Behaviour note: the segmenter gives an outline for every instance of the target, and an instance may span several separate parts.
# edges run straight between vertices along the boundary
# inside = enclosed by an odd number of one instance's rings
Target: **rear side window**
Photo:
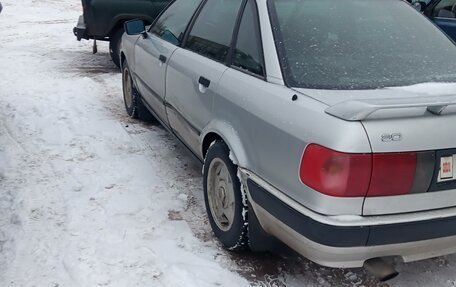
[[[238,32],[236,46],[233,57],[233,65],[242,69],[260,76],[264,76],[264,69],[262,49],[259,27],[255,11],[256,7],[253,1],[249,0],[244,11]]]
[[[180,45],[182,41],[186,28],[191,18],[202,0],[177,0],[167,9],[163,13],[153,25],[150,32],[156,35],[162,39],[171,43],[175,45]]]
[[[200,14],[197,18],[189,35],[186,45],[188,49],[201,55],[215,60],[220,62],[224,62],[229,51],[234,28],[241,4],[242,4],[242,0],[211,0],[207,1]]]

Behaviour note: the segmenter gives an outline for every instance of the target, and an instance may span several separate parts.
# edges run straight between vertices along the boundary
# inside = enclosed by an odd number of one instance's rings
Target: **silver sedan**
[[[204,163],[204,194],[208,216],[215,235],[229,250],[250,249],[257,251],[267,250],[279,240],[315,262],[330,267],[371,267],[386,279],[395,275],[394,270],[381,273],[388,266],[382,258],[394,258],[407,262],[456,252],[456,129],[456,48],[453,42],[427,19],[403,0],[175,0],[149,28],[137,20],[126,23],[121,52],[125,106],[129,116],[146,118],[152,115]]]

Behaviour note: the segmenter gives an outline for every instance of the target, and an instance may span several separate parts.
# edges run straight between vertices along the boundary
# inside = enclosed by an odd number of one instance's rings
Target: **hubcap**
[[[132,107],[133,99],[133,94],[132,83],[128,69],[125,69],[124,71],[123,80],[123,84],[124,90],[123,88],[125,102],[128,109],[129,109]]]
[[[210,209],[211,215],[219,229],[223,231],[228,231],[233,224],[235,211],[235,198],[232,178],[225,163],[221,159],[217,158],[210,163],[208,170],[207,185],[208,202]]]

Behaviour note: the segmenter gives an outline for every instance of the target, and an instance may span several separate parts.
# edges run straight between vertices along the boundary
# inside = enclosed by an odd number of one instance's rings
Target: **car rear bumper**
[[[274,236],[309,259],[324,266],[335,267],[362,267],[366,260],[378,257],[399,257],[405,262],[414,261],[439,256],[456,252],[456,210],[435,211],[393,216],[395,215],[368,217],[357,216],[349,217],[334,217],[318,214],[305,208],[284,195],[250,172],[242,170],[243,183],[247,188],[250,202],[259,221],[265,231]]]
[[[78,21],[77,25],[78,26],[74,27],[73,32],[79,42],[82,39],[89,39],[83,15],[80,15]]]

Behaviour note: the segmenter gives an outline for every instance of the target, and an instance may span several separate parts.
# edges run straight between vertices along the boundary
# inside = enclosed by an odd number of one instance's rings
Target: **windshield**
[[[288,85],[294,87],[320,89],[371,89],[395,86],[403,86],[426,82],[456,82],[456,48],[453,42],[428,20],[404,1],[394,0],[269,0],[269,9],[277,47],[285,79]]]

